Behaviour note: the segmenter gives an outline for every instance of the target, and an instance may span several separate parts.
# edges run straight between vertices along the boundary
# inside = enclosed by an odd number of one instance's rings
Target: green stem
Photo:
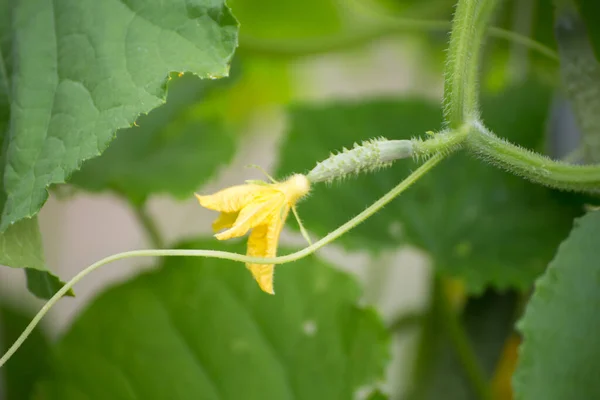
[[[484,400],[488,400],[492,398],[491,391],[487,378],[471,345],[467,334],[455,311],[451,306],[451,302],[441,282],[438,278],[433,290],[438,291],[439,295],[433,297],[439,301],[438,308],[451,342],[460,362],[473,389],[480,399]]]
[[[532,181],[543,185],[559,189],[594,193],[600,191],[600,164],[588,165],[575,165],[553,160],[547,157],[515,145],[498,137],[488,130],[479,122],[474,122],[465,143],[468,149],[476,154],[485,161]]]
[[[444,76],[444,97],[443,101],[445,122],[451,128],[455,129],[477,116],[478,112],[478,99],[477,74],[480,48],[490,19],[497,0],[459,0],[452,28],[447,60]]]
[[[471,129],[469,125],[463,125],[457,129],[449,131],[445,131],[435,134],[429,134],[431,135],[427,140],[415,139],[412,140],[412,154],[416,157],[428,157],[434,154],[442,153],[447,154],[451,153],[463,147],[463,145],[466,140],[470,130]]]
[[[157,248],[164,248],[164,242],[161,235],[159,230],[155,222],[148,212],[147,209],[146,204],[142,204],[138,206],[133,206],[134,212],[138,220],[142,226],[150,242],[152,247]]]
[[[373,28],[354,31],[349,34],[319,39],[314,41],[308,40],[287,40],[254,38],[243,34],[240,39],[239,53],[275,58],[292,58],[312,56],[332,52],[346,50],[362,46],[375,40],[410,31],[448,31],[453,24],[449,21],[406,19],[397,18],[393,23],[382,23]],[[558,56],[554,50],[532,39],[504,29],[495,27],[489,27],[486,32],[491,36],[518,44],[528,48],[554,61],[558,61]]]
[[[418,180],[436,165],[444,159],[444,155],[440,154],[432,157],[386,194],[362,212],[315,243],[299,251],[284,256],[272,258],[252,257],[240,254],[222,251],[208,250],[173,249],[157,249],[130,251],[116,254],[105,258],[89,266],[77,274],[49,299],[15,342],[0,359],[0,368],[4,365],[23,343],[40,321],[59,299],[88,274],[105,265],[123,259],[138,257],[156,257],[181,256],[202,257],[223,259],[247,263],[268,264],[283,264],[298,260],[307,256],[346,233],[367,219],[378,211]]]

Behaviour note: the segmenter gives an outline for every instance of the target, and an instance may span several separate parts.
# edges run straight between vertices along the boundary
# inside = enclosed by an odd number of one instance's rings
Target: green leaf
[[[389,352],[389,336],[374,309],[358,306],[359,286],[351,277],[312,257],[277,268],[275,297],[262,293],[243,264],[220,260],[191,258],[169,258],[160,269],[113,288],[98,297],[76,321],[56,346],[50,375],[39,387],[38,394],[46,399],[78,399],[82,397],[120,399],[140,398],[145,400],[170,398],[185,399],[279,400],[290,399],[352,399],[355,391],[375,384],[382,377]],[[185,244],[184,248],[205,248],[243,251],[242,246],[229,246],[210,240]]]
[[[7,196],[0,225],[3,230],[17,221],[35,215],[46,200],[48,185],[63,182],[88,159],[99,155],[114,137],[116,130],[130,126],[140,113],[146,113],[164,102],[166,81],[169,71],[190,72],[203,78],[216,78],[228,75],[228,65],[236,45],[238,24],[222,0],[191,0],[184,2],[145,1],[41,0],[3,1],[8,17],[3,17],[1,27],[12,26],[9,37],[3,36],[2,58],[7,61],[7,53],[12,55],[7,76],[10,81],[10,141],[7,145],[3,186]]]
[[[600,398],[600,346],[598,333],[600,329],[600,320],[597,316],[597,311],[600,307],[600,248],[599,244],[600,232],[600,212],[594,211],[577,220],[573,230],[567,239],[561,244],[555,257],[544,274],[536,283],[534,293],[518,326],[524,337],[519,353],[519,360],[513,381],[516,399],[538,400],[569,399],[591,399]]]
[[[22,220],[11,226],[4,232],[0,234],[0,265],[26,269],[28,287],[31,292],[38,297],[48,299],[65,284],[48,269],[44,260],[42,241],[36,216],[35,218]],[[67,295],[73,296],[73,292],[69,291]]]
[[[30,399],[33,392],[34,384],[44,372],[45,366],[44,362],[49,350],[49,344],[47,336],[37,327],[15,354],[0,371],[2,383],[0,387],[0,397],[5,399],[18,400]],[[0,302],[0,355],[4,353],[15,341],[29,323],[33,317],[32,313],[26,312],[11,305]]]
[[[189,197],[193,191],[213,176],[218,167],[229,162],[233,156],[235,148],[235,136],[216,118],[206,118],[199,107],[208,90],[215,83],[203,81],[191,75],[185,75],[170,81],[168,99],[165,105],[138,119],[137,126],[118,132],[117,137],[103,155],[84,164],[81,170],[73,175],[71,183],[88,190],[99,191],[110,189],[125,196],[135,203],[141,203],[152,193],[167,193],[180,198]]]
[[[46,270],[43,253],[41,233],[40,234],[37,218],[26,219],[12,226],[6,231],[0,234],[0,264],[13,267],[34,269],[42,271]]]
[[[434,294],[431,307],[424,324],[420,339],[413,382],[414,386],[409,399],[430,399],[461,400],[478,399],[451,342],[445,323],[441,302],[447,300],[438,298],[439,294]],[[506,342],[512,332],[517,301],[517,295],[512,292],[502,294],[488,291],[481,296],[469,299],[459,319],[464,328],[470,343],[487,378],[491,379],[496,369]]]
[[[462,278],[471,292],[479,292],[486,286],[527,288],[540,273],[551,258],[555,247],[569,230],[573,218],[579,211],[565,195],[534,185],[463,154],[457,154],[444,162],[378,213],[338,240],[346,247],[356,249],[364,248],[376,251],[404,244],[414,245],[430,253],[437,269],[444,273]],[[303,106],[292,109],[289,133],[282,146],[278,176],[306,171],[314,166],[314,162],[328,157],[329,152],[372,137],[383,136],[389,139],[408,139],[440,126],[441,114],[438,104],[416,99],[394,100],[388,99],[314,106]],[[409,160],[403,160],[387,170],[335,184],[331,187],[315,186],[310,198],[299,205],[299,211],[308,229],[322,236],[344,223],[400,182],[416,165]],[[533,83],[519,87],[514,87],[501,94],[482,99],[484,121],[497,133],[531,149],[540,143],[550,96],[549,90]]]
[[[56,291],[63,283],[48,270],[44,261],[41,235],[36,217],[20,221],[12,225],[5,231],[0,233],[0,265],[30,269],[37,278],[52,283]],[[5,207],[6,195],[1,184],[5,169],[8,140],[5,140],[9,128],[11,98],[9,76],[12,72],[12,59],[11,24],[10,13],[4,11],[0,16],[0,211]],[[47,298],[53,294],[41,287],[37,286],[31,291],[38,297]],[[5,10],[11,9],[13,4],[12,0],[0,0],[0,9]],[[34,281],[28,277],[28,282]]]
[[[33,269],[27,269],[25,270],[27,282],[27,287],[30,292],[36,296],[43,299],[49,299],[59,290],[64,286],[65,282],[61,281],[56,275],[49,271],[44,271]],[[69,296],[74,297],[75,295],[72,289],[69,289],[64,296]]]

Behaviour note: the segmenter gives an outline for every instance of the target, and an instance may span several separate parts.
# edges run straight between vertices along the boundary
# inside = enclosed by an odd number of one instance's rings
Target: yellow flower
[[[228,188],[211,195],[203,196],[195,194],[203,207],[221,212],[220,216],[213,222],[213,228],[215,232],[223,230],[215,235],[218,240],[225,240],[244,235],[252,229],[248,239],[247,256],[275,258],[280,234],[290,209],[298,200],[307,195],[310,189],[310,182],[304,175],[296,174],[283,182],[270,184],[260,181],[251,181],[246,184]],[[245,264],[263,291],[274,295],[273,282],[274,264]]]

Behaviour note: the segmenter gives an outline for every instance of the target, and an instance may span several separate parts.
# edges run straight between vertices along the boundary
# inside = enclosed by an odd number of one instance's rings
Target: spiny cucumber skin
[[[354,176],[366,172],[373,172],[391,165],[394,160],[401,158],[407,158],[412,156],[412,142],[405,140],[401,140],[389,141],[384,138],[378,138],[363,142],[360,146],[356,142],[352,149],[344,148],[339,154],[331,154],[329,158],[317,164],[307,175],[308,179],[312,182],[332,182],[337,179],[343,179],[349,176]]]

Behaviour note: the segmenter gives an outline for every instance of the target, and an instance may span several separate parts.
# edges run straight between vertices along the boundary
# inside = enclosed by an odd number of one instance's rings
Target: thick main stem
[[[479,122],[473,122],[465,144],[468,150],[474,153],[487,162],[534,182],[553,188],[593,193],[600,193],[600,165],[575,165],[553,160],[547,157],[520,147],[498,137],[488,130]]]
[[[498,0],[459,0],[452,27],[448,56],[444,73],[444,96],[443,101],[445,122],[450,129],[457,129],[471,119],[478,118],[478,93],[477,78],[480,50],[488,25]]]

